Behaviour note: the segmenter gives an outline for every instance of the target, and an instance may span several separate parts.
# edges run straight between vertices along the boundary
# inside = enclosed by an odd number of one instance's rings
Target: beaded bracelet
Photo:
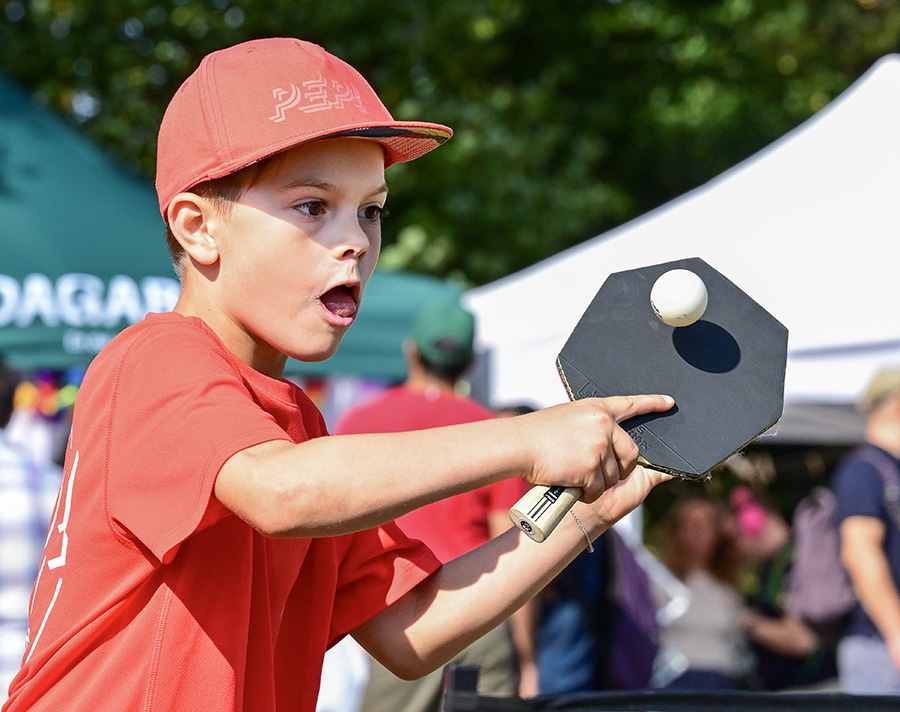
[[[590,554],[594,552],[594,548],[592,544],[591,540],[585,528],[582,524],[577,516],[574,511],[570,510],[570,512],[579,528],[581,529],[585,536],[587,543],[587,550]]]

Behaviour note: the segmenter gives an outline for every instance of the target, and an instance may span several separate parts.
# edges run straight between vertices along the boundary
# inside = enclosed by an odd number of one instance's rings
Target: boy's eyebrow
[[[370,195],[378,195],[383,194],[387,195],[389,191],[387,183],[383,183],[370,193]]]
[[[287,191],[302,188],[317,188],[324,191],[336,191],[337,187],[332,183],[311,178],[298,178],[284,185],[280,190]],[[383,183],[370,192],[371,195],[387,194],[389,191],[387,183]]]

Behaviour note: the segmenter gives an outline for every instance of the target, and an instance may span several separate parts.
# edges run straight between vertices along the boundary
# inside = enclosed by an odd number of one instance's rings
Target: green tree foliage
[[[705,182],[787,132],[818,111],[900,41],[899,0],[575,0],[560,5],[527,0],[464,0],[456,3],[421,0],[336,0],[331,3],[285,0],[0,0],[0,68],[47,104],[81,124],[88,136],[152,179],[155,157],[155,134],[167,100],[205,53],[249,38],[278,35],[299,36],[319,43],[363,71],[397,118],[430,120],[450,124],[457,132],[451,143],[412,166],[399,165],[389,172],[392,189],[383,263],[478,284],[502,277],[641,214]]]

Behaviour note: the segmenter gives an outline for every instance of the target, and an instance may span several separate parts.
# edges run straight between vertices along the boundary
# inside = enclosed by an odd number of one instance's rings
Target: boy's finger
[[[605,405],[616,420],[620,423],[633,417],[652,412],[663,412],[671,408],[674,404],[674,400],[671,396],[659,394],[646,395],[614,396],[602,399]]]

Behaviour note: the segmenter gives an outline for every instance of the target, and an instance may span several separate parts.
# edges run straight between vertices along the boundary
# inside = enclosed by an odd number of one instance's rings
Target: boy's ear
[[[212,206],[208,200],[193,193],[185,192],[175,196],[170,203],[168,210],[168,225],[175,238],[190,257],[200,264],[209,265],[213,264],[219,259],[218,246],[211,228],[211,220],[215,214]]]

